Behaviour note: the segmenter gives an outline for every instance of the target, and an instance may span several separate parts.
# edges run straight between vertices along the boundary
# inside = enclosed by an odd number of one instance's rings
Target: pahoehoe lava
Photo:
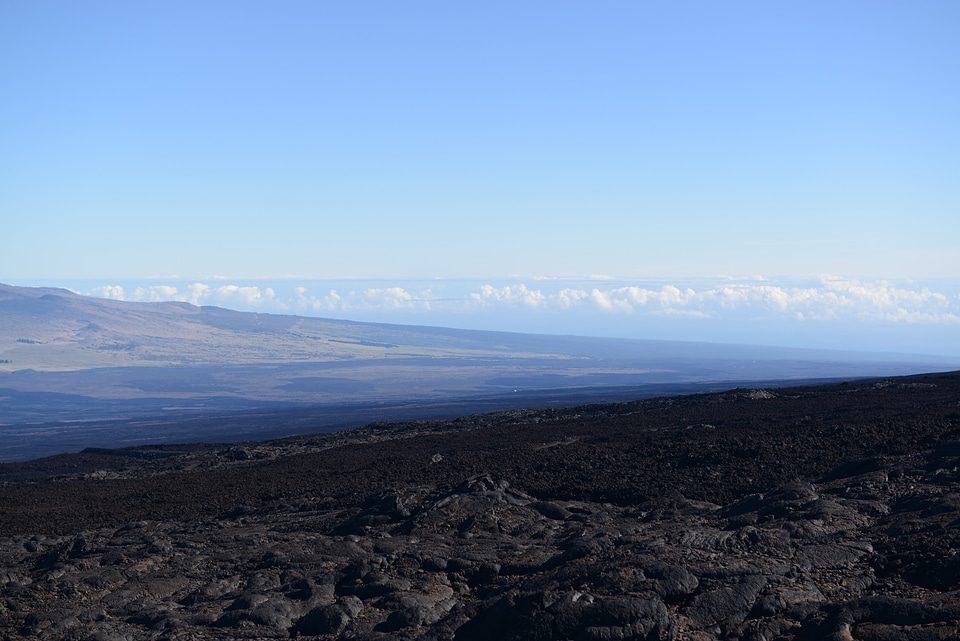
[[[360,639],[949,639],[960,632],[960,372],[794,388],[756,389],[547,410],[517,410],[444,421],[383,423],[339,433],[229,446],[168,446],[99,450],[0,467],[0,630],[5,638],[112,639],[356,638]]]

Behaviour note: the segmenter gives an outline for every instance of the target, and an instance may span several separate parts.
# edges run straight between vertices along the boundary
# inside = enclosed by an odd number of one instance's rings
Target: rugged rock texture
[[[0,491],[0,638],[85,639],[503,639],[790,639],[935,640],[960,637],[960,375],[940,375],[830,387],[729,393],[610,406],[472,417],[454,422],[372,426],[349,434],[238,447],[86,453],[69,475],[61,459],[57,480],[7,483]],[[7,468],[8,478],[34,471],[35,467]]]

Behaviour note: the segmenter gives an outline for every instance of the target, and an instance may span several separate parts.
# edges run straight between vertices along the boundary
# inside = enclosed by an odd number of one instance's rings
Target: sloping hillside
[[[326,319],[247,313],[180,303],[134,303],[84,297],[61,289],[0,286],[0,460],[20,460],[93,446],[110,447],[140,443],[249,440],[294,433],[267,418],[260,430],[250,416],[285,409],[312,412],[310,430],[339,429],[385,419],[413,417],[446,417],[494,410],[647,397],[664,393],[666,385],[673,392],[723,389],[739,383],[864,378],[950,369],[949,361],[929,358],[732,345],[520,334],[363,323]]]
[[[0,468],[8,483],[0,487],[0,576],[4,577],[0,630],[10,638],[87,639],[207,638],[430,639],[597,639],[942,640],[960,635],[960,569],[954,552],[960,545],[960,373],[817,387],[749,389],[621,404],[479,415],[456,420],[377,424],[351,432],[257,444],[103,450]]]

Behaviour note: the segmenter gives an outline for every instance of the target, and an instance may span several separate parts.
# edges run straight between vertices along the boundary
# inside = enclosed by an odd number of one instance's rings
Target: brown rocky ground
[[[89,639],[379,638],[422,639],[951,639],[960,636],[960,373],[829,386],[728,392],[603,406],[507,412],[449,421],[375,425],[345,433],[260,444],[98,451],[0,468],[0,634],[2,638]]]

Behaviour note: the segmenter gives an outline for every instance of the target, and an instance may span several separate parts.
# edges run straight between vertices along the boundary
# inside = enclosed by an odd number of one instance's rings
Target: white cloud
[[[91,292],[92,295],[97,297],[116,300],[125,300],[125,296],[124,287],[117,285],[105,285],[107,286],[96,287]]]
[[[506,286],[498,288],[487,284],[481,286],[479,292],[470,294],[470,299],[480,303],[486,308],[496,304],[521,305],[532,308],[545,307],[548,303],[547,297],[539,290],[530,290],[525,284],[521,283],[516,285]]]
[[[155,286],[150,288],[150,300],[154,301],[177,300],[181,302],[182,298],[176,287],[160,285],[161,286]]]
[[[209,286],[203,283],[197,282],[187,286],[184,298],[186,302],[199,306],[203,304],[209,290]]]
[[[154,285],[147,287],[137,287],[132,296],[132,300],[143,302],[184,301],[184,299],[179,293],[176,287],[168,285]]]
[[[917,289],[884,281],[868,282],[844,279],[834,276],[822,276],[818,284],[807,287],[743,283],[710,289],[697,296],[697,303],[709,312],[711,302],[722,310],[732,311],[749,309],[754,312],[811,320],[830,320],[841,319],[896,322],[953,324],[960,320],[960,309],[951,304],[948,296],[925,287]]]
[[[238,304],[246,308],[259,308],[272,303],[276,303],[274,290],[268,287],[263,290],[256,286],[224,285],[213,289],[203,290],[210,301],[220,305],[230,306],[232,304]],[[282,308],[282,304],[273,305]]]
[[[305,287],[296,287],[294,290],[296,297],[293,307],[300,312],[328,312],[337,309],[342,299],[333,288],[330,290],[328,295],[322,297],[318,297],[308,294],[309,290]]]
[[[622,298],[618,297],[616,291],[612,292],[609,291],[605,292],[595,288],[589,293],[589,300],[602,310],[608,312],[633,312],[634,310],[630,303]]]
[[[400,287],[390,287],[388,288],[374,288],[365,290],[362,295],[362,299],[370,306],[382,308],[388,310],[410,309],[414,307],[414,296]]]
[[[954,290],[938,291],[938,287],[903,281],[845,279],[834,275],[822,275],[806,282],[768,280],[753,276],[742,279],[723,278],[693,286],[680,283],[636,284],[622,281],[566,280],[539,281],[536,289],[521,281],[496,285],[479,282],[448,285],[436,295],[428,284],[419,289],[389,283],[358,289],[329,288],[315,295],[306,285],[283,288],[281,283],[266,284],[196,283],[185,285],[154,284],[127,289],[118,284],[98,286],[90,291],[90,295],[121,300],[148,301],[177,300],[199,305],[216,305],[244,310],[348,317],[352,314],[365,318],[402,312],[443,312],[489,314],[527,310],[560,314],[576,309],[578,313],[631,314],[639,318],[645,316],[740,320],[788,320],[809,323],[837,321],[914,324],[960,325],[960,294]]]
[[[751,318],[784,319],[823,321],[840,319],[882,322],[955,324],[960,322],[960,308],[946,295],[929,289],[894,284],[884,281],[867,282],[828,276],[813,285],[779,285],[753,277],[744,281],[720,284],[698,290],[666,283],[658,289],[630,285],[622,287],[582,289],[564,288],[553,294],[540,294],[543,307],[564,310],[589,304],[599,311],[712,318],[749,314]],[[487,302],[508,299],[505,291],[513,292],[523,285],[500,289],[484,286],[476,297]]]
[[[608,289],[593,288],[585,297],[603,312],[631,312],[638,311],[643,313],[702,316],[701,310],[690,307],[699,301],[698,293],[689,288],[682,290],[673,285],[664,285],[658,290],[635,286],[625,286]],[[569,290],[565,295],[570,296]]]
[[[294,287],[295,296],[291,306],[294,310],[344,314],[355,312],[375,312],[386,313],[407,310],[431,311],[431,303],[437,300],[429,289],[414,293],[402,287],[370,288],[359,291],[351,291],[343,295],[339,294],[336,289],[330,289],[328,294],[323,296],[313,296],[306,287]]]
[[[569,309],[578,306],[589,297],[585,291],[571,288],[563,288],[556,296],[557,302],[562,309]]]

